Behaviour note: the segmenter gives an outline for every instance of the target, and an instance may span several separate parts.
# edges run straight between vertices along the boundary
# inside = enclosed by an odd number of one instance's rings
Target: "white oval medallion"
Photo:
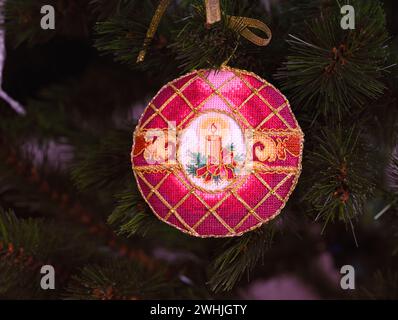
[[[244,135],[242,130],[238,123],[230,116],[225,113],[214,111],[209,111],[198,115],[184,130],[179,137],[178,160],[182,167],[186,175],[193,184],[204,191],[216,192],[223,191],[235,181],[241,172],[244,163],[246,158],[246,148]]]

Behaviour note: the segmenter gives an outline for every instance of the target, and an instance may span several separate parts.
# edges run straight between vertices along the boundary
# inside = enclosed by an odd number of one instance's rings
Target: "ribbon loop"
[[[258,46],[267,46],[270,42],[272,38],[272,32],[270,28],[263,22],[259,20],[251,18],[243,17],[232,16],[228,16],[229,20],[229,24],[230,28],[234,29],[242,36],[254,44]],[[267,38],[260,37],[250,30],[250,28],[257,29],[263,31],[267,36]]]

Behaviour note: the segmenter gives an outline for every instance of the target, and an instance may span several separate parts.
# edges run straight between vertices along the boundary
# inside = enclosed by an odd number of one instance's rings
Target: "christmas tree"
[[[165,12],[158,19],[153,38],[147,34],[159,4],[157,0],[13,0],[3,2],[5,42],[3,79],[0,110],[0,299],[243,299],[292,298],[313,299],[398,298],[397,252],[398,172],[397,42],[396,1],[362,0],[289,0],[221,1],[219,21],[209,23],[208,1],[159,1]],[[302,172],[295,190],[279,216],[255,230],[231,238],[200,238],[187,235],[157,219],[139,191],[132,169],[130,156],[134,130],[147,104],[163,85],[193,70],[221,68],[225,65],[253,72],[274,85],[286,96],[305,136]],[[267,46],[259,45],[245,31],[264,40],[262,31],[254,30],[253,19],[272,29],[272,40]],[[57,286],[52,290],[42,289],[43,266],[53,266]],[[355,290],[343,286],[344,265],[355,270]],[[193,175],[206,165],[202,154],[192,154],[193,161],[189,169]],[[227,147],[233,161],[239,159],[235,143]]]

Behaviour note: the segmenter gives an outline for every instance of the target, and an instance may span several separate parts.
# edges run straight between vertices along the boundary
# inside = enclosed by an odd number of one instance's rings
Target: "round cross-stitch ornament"
[[[131,156],[133,169],[141,194],[158,218],[184,232],[197,237],[228,237],[241,235],[262,225],[277,216],[285,205],[299,178],[301,166],[304,136],[291,110],[287,99],[272,85],[255,74],[246,71],[225,67],[220,70],[198,70],[174,80],[163,87],[146,108],[134,133],[134,142]]]

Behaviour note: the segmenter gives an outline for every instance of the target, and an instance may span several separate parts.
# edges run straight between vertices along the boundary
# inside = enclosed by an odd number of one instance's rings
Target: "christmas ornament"
[[[133,169],[141,194],[158,218],[184,232],[197,237],[226,237],[237,236],[260,226],[277,216],[285,205],[298,180],[301,170],[303,143],[303,134],[290,108],[289,101],[273,86],[253,73],[224,66],[221,70],[198,70],[181,77],[165,85],[147,106],[134,133],[134,142],[131,155]]]

